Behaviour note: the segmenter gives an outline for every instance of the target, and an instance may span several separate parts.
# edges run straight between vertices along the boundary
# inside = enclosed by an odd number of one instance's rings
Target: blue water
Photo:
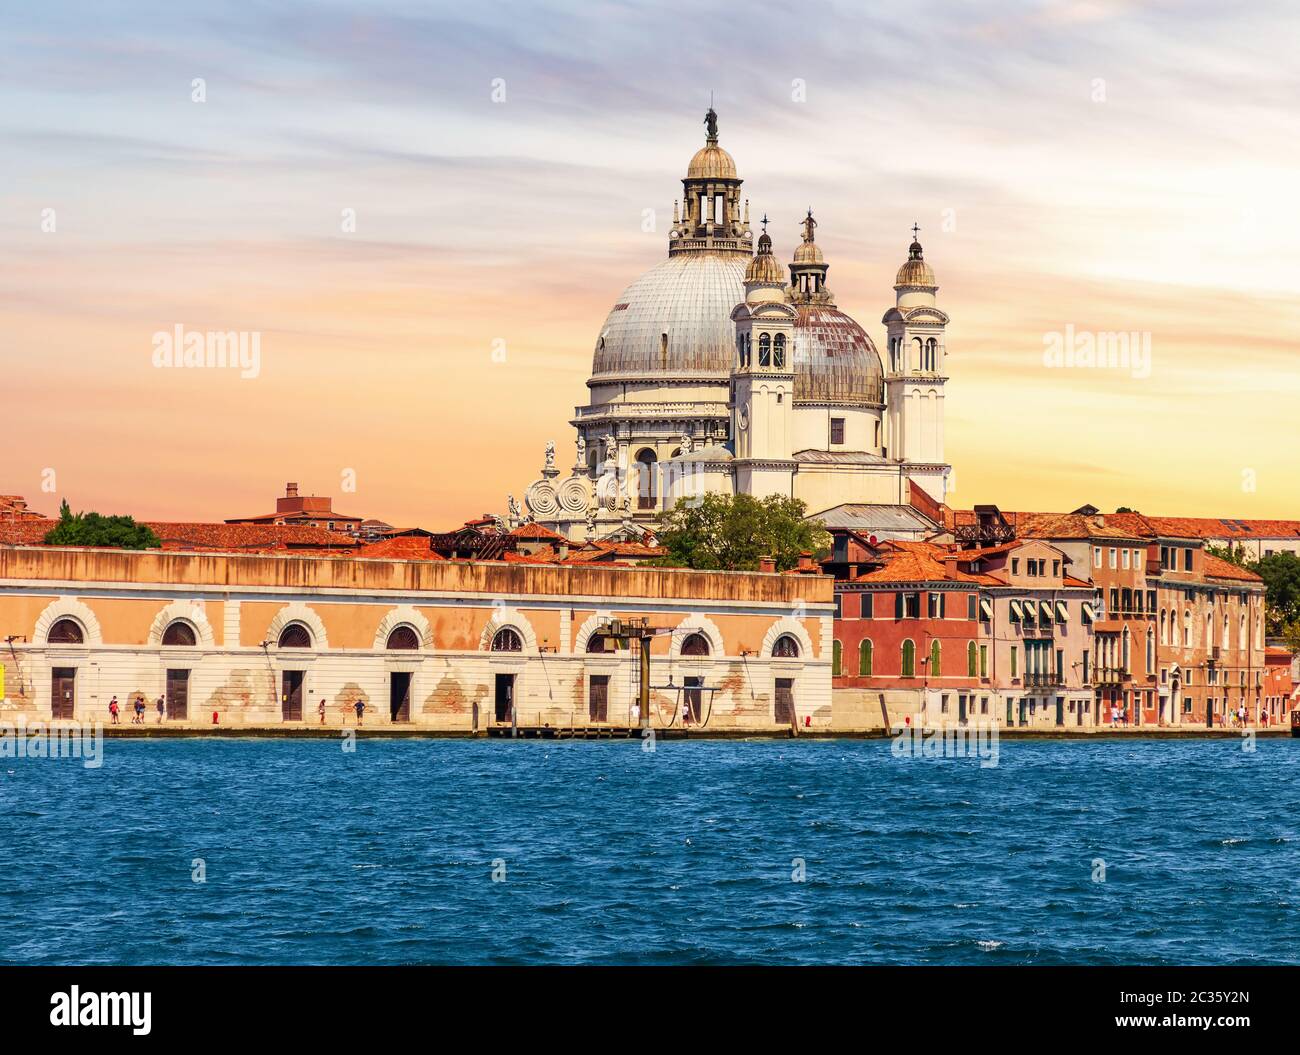
[[[352,755],[322,740],[107,741],[104,768],[88,771],[75,761],[0,759],[0,961],[8,963],[923,963],[929,964],[1300,963],[1300,740],[1262,740],[1252,755],[1237,742],[1003,742],[996,769],[969,759],[896,759],[885,742],[685,742],[645,753],[636,742],[359,741]],[[791,882],[795,857],[805,861],[806,882]],[[205,861],[206,882],[192,881],[195,857]],[[1105,860],[1105,882],[1092,881],[1097,858]],[[496,860],[504,861],[504,882],[491,881]]]

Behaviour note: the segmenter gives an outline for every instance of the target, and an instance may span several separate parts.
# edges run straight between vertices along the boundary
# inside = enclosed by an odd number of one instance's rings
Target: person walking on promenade
[[[158,724],[162,724],[165,717],[165,702],[164,697],[160,695],[156,701],[156,709],[158,717]]]
[[[640,717],[640,712],[639,701],[635,701],[631,704],[629,713],[630,723],[634,727],[639,725]]]
[[[145,725],[145,703],[143,697],[137,697],[134,702],[135,720],[135,724]]]
[[[363,699],[358,697],[354,705],[358,726],[362,725],[365,707],[365,703]]]
[[[326,710],[326,703],[323,697],[319,699],[318,712],[321,726],[325,724]]]
[[[116,696],[112,696],[108,707],[112,724],[119,724],[119,707]]]

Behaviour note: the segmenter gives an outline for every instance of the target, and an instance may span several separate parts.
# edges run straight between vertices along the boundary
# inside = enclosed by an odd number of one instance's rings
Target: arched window
[[[84,644],[84,635],[81,625],[74,620],[69,618],[63,618],[56,621],[51,627],[47,636],[48,644]]]
[[[1126,627],[1123,632],[1122,643],[1122,660],[1120,669],[1126,672],[1130,670],[1131,656],[1131,635],[1129,629]]]
[[[1155,669],[1155,645],[1154,634],[1149,628],[1146,637],[1146,673],[1151,674]]]
[[[784,334],[777,334],[774,339],[773,358],[773,367],[779,370],[784,369],[785,363],[785,359],[786,339]]]
[[[767,333],[761,333],[759,340],[759,363],[760,367],[770,367],[771,363],[771,336]]]
[[[976,678],[978,667],[977,665],[978,657],[977,647],[975,642],[971,640],[968,644],[967,656],[968,658],[968,678]]]
[[[493,638],[491,645],[491,652],[522,652],[522,641],[517,631],[508,626],[497,631]]]
[[[752,362],[752,333],[745,334],[744,363],[746,367],[750,366]]]
[[[161,642],[165,646],[191,647],[197,645],[197,639],[194,629],[187,623],[178,620],[169,624],[164,631]]]
[[[937,342],[935,338],[930,338],[926,341],[925,348],[925,369],[932,372],[937,369]]]
[[[312,648],[312,640],[310,632],[305,626],[299,623],[291,623],[282,630],[278,640],[278,647],[285,648]]]
[[[694,631],[682,641],[681,656],[702,657],[710,656],[711,651],[709,641],[703,634]]]
[[[1192,614],[1189,608],[1184,612],[1184,638],[1183,642],[1184,646],[1190,648],[1192,645]]]
[[[840,676],[842,673],[842,643],[838,640],[833,640],[832,665],[832,676]]]
[[[860,642],[859,651],[859,676],[869,677],[873,675],[873,642],[869,639],[865,639]]]
[[[409,626],[401,625],[392,630],[386,641],[386,648],[390,650],[418,650],[420,646],[419,638],[414,629]]]
[[[777,639],[773,646],[772,653],[773,658],[798,658],[800,654],[800,648],[797,639],[791,635],[785,634]]]
[[[1238,648],[1244,651],[1247,647],[1247,617],[1244,612],[1240,614],[1239,629],[1239,641]]]
[[[642,509],[654,509],[657,503],[656,498],[656,486],[655,473],[657,457],[653,450],[645,448],[638,453],[636,459],[639,467],[638,476],[638,506]]]
[[[923,352],[923,344],[920,337],[915,337],[912,341],[912,353],[910,362],[904,364],[904,369],[918,369],[922,366]]]
[[[901,652],[901,676],[906,677],[910,677],[915,676],[915,643],[909,639],[903,642]]]
[[[891,372],[898,372],[900,366],[899,355],[901,340],[895,337],[890,339],[889,350]]]
[[[939,640],[936,639],[932,641],[930,656],[929,669],[928,673],[932,676],[939,676],[941,673],[941,645]]]
[[[603,654],[606,650],[605,648],[606,636],[598,633],[593,633],[588,637],[585,650],[587,654]]]
[[[1169,644],[1168,637],[1167,614],[1166,609],[1161,609],[1159,619],[1159,628],[1160,644],[1165,645]]]

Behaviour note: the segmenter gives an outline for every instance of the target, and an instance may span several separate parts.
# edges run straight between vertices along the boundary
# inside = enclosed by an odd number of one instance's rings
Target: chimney
[[[285,497],[292,498],[298,497],[298,484],[295,482],[288,482],[286,485]]]
[[[800,551],[797,568],[801,571],[808,571],[813,570],[812,554],[808,551]]]
[[[759,558],[759,572],[764,573],[776,573],[776,558],[769,556],[763,556]]]

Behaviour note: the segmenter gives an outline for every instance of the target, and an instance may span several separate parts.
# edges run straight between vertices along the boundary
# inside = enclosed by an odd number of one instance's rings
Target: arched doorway
[[[51,719],[73,719],[75,714],[77,667],[56,666],[51,669]],[[47,635],[47,644],[55,646],[84,645],[85,634],[80,624],[71,618],[61,618],[52,625]]]
[[[410,722],[410,714],[413,673],[409,671],[390,671],[390,720],[395,723]],[[414,651],[419,649],[420,640],[413,627],[402,625],[393,629],[386,640],[386,649],[394,651]]]
[[[303,716],[303,701],[305,677],[305,669],[282,670],[282,721],[301,721]],[[309,629],[301,623],[290,623],[281,631],[277,643],[278,647],[286,649],[308,649],[312,647],[312,638]]]
[[[701,721],[702,709],[702,691],[704,680],[702,676],[685,676],[683,693],[685,708],[683,720],[692,724],[697,724]],[[702,633],[692,632],[683,640],[680,652],[682,657],[700,659],[710,656],[711,648],[708,638]]]

